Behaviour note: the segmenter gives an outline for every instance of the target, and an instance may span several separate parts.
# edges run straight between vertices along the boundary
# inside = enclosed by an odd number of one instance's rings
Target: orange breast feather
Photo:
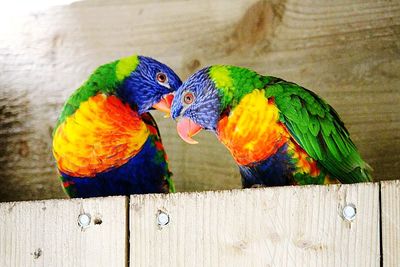
[[[103,94],[99,94],[82,103],[77,111],[69,117],[56,129],[53,140],[53,153],[56,159],[59,170],[67,174],[77,177],[93,177],[97,173],[105,171],[113,167],[119,166],[125,163],[133,156],[139,152],[142,146],[148,137],[149,133],[145,123],[141,119],[137,113],[131,109],[128,105],[123,103],[116,96],[107,96]]]
[[[289,139],[289,135],[285,127],[279,121],[279,112],[274,103],[270,103],[264,95],[264,90],[254,90],[253,92],[244,96],[240,102],[231,112],[228,116],[222,118],[219,122],[217,131],[218,137],[223,144],[228,148],[238,164],[247,165],[267,158],[272,155]]]

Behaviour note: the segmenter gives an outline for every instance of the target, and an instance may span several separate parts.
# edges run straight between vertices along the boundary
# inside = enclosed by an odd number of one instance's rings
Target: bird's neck
[[[236,108],[244,97],[254,92],[254,90],[262,90],[270,81],[270,77],[264,76],[251,72],[249,73],[254,75],[247,79],[239,76],[233,80],[232,78],[232,83],[227,83],[224,87],[219,87],[219,96],[221,104],[220,105],[220,109],[222,113],[227,110],[232,110]],[[234,75],[235,71],[231,70],[232,75]]]
[[[116,90],[119,84],[119,82],[115,75],[116,69],[117,61],[111,63],[103,65],[97,68],[93,73],[69,98],[64,105],[62,111],[55,128],[59,125],[64,122],[66,118],[74,113],[79,108],[80,104],[86,101],[90,98],[100,93],[108,94],[113,94]]]

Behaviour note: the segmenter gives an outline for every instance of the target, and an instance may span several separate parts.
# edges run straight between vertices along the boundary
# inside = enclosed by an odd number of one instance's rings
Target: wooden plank
[[[130,211],[130,266],[380,266],[379,233],[379,184],[368,184],[269,188],[213,192],[131,196]],[[341,217],[343,207],[350,204],[356,205],[356,218],[350,222]],[[169,215],[169,223],[161,228],[157,222],[159,211]]]
[[[0,205],[0,266],[4,267],[21,266],[126,266],[126,258],[127,244],[126,235],[127,197],[122,197],[82,199],[2,203]],[[82,229],[78,224],[78,216],[83,213],[89,214],[91,218],[89,227]]]
[[[248,0],[162,1],[81,1],[68,6],[61,6],[11,18],[7,8],[0,18],[0,118],[0,201],[63,197],[51,152],[51,133],[62,104],[70,93],[83,82],[96,66],[135,52],[155,57],[171,66],[184,79],[195,70],[210,64],[234,64],[248,67],[301,84],[322,96],[338,111],[348,128],[355,143],[368,163],[375,169],[375,177],[396,178],[400,154],[386,152],[400,150],[400,20],[400,1],[311,0],[267,1]],[[176,135],[175,122],[156,116],[170,160],[170,165],[179,191],[240,188],[239,172],[228,151],[218,142],[213,134],[204,132],[199,137],[200,145],[188,146]]]
[[[389,181],[381,182],[381,209],[382,231],[382,244],[383,266],[400,266],[400,197],[400,180],[395,181]]]

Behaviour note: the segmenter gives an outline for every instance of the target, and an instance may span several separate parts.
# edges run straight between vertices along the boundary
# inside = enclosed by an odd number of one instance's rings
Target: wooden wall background
[[[362,155],[374,167],[376,180],[398,178],[400,149],[400,1],[356,1],[350,0],[328,1],[312,0],[230,1],[129,1],[116,0],[112,1],[85,1],[14,16],[3,10],[0,23],[0,201],[64,197],[58,182],[51,152],[51,132],[63,102],[84,80],[94,68],[103,63],[134,53],[152,56],[170,65],[184,80],[191,73],[203,66],[216,63],[240,65],[296,82],[318,93],[334,106],[343,119]],[[176,186],[179,191],[236,188],[241,187],[238,172],[229,154],[211,133],[201,133],[197,147],[184,144],[176,134],[174,122],[156,115],[175,176]]]

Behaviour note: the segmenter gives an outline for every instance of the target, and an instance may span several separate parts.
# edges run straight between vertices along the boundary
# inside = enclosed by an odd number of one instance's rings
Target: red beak
[[[153,105],[153,109],[154,108],[158,110],[166,113],[166,117],[170,117],[170,110],[171,106],[174,96],[173,94],[168,94],[163,96],[162,96],[161,100],[157,103]]]
[[[180,137],[186,142],[190,144],[197,144],[198,142],[191,138],[195,135],[198,133],[202,130],[202,127],[191,120],[192,119],[186,118],[182,118],[178,121],[177,126],[177,131]]]

